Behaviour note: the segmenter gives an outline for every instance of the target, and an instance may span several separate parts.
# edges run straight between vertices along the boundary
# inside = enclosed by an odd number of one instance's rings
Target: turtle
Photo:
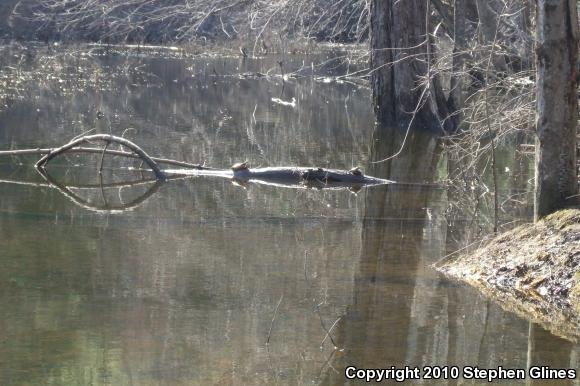
[[[249,163],[248,161],[244,161],[246,162],[238,163],[232,165],[231,170],[235,172],[249,169]]]
[[[351,174],[357,176],[362,176],[363,174],[360,168],[358,167],[354,167],[349,170],[350,175]]]

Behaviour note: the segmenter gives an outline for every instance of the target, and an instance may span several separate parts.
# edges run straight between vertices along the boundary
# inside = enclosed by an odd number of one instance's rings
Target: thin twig
[[[378,161],[371,161],[371,164],[375,164],[385,162],[394,158],[401,154],[404,149],[408,136],[411,130],[412,125],[419,109],[423,106],[423,98],[429,86],[425,86],[420,96],[419,100],[415,109],[413,112],[411,119],[409,123],[402,143],[398,151],[394,154],[388,157]]]
[[[491,142],[492,172],[494,184],[494,223],[493,232],[497,234],[498,228],[499,205],[498,188],[498,180],[496,162],[496,149],[494,136],[492,131],[489,116],[488,89],[489,73],[496,45],[501,15],[505,11],[507,4],[504,4],[502,11],[498,17],[498,21],[496,25],[494,38],[487,64],[485,78],[486,86],[484,90],[484,99],[486,119],[486,125]]]
[[[30,149],[10,150],[0,151],[0,156],[29,155],[44,155],[49,154],[58,148],[36,148],[34,149]],[[213,170],[213,168],[208,167],[197,164],[174,160],[156,157],[151,157],[151,159],[160,164],[163,164],[201,170]],[[70,153],[94,153],[101,154],[104,150],[100,148],[82,147],[76,147],[66,151]],[[135,153],[118,150],[107,149],[105,153],[109,155],[114,155],[139,159],[140,157]]]
[[[105,154],[110,143],[108,142],[106,142],[104,148],[103,146],[101,157],[100,159],[98,173],[101,174],[102,174],[103,164]]]
[[[331,326],[328,330],[325,336],[320,345],[321,347],[329,336],[335,348],[337,347],[331,335],[331,332],[336,325],[342,318],[342,316],[341,316],[336,319],[336,320]]]
[[[283,299],[283,296],[285,295],[282,294],[278,302],[273,315],[270,325],[267,339],[266,344],[268,345],[270,341],[271,335],[273,328],[274,322],[276,318],[279,307]]]

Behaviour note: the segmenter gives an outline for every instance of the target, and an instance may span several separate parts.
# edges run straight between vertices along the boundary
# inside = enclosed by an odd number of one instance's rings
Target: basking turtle
[[[248,161],[244,161],[246,162],[238,163],[234,164],[231,168],[234,172],[245,170],[248,170],[249,168],[249,163]]]
[[[349,173],[356,176],[362,176],[363,173],[359,167],[354,167],[349,170]]]

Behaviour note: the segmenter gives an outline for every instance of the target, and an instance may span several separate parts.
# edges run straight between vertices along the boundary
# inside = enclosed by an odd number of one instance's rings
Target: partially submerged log
[[[217,177],[230,179],[238,185],[245,186],[251,183],[281,187],[302,189],[306,188],[327,189],[349,189],[356,192],[365,186],[381,185],[394,183],[394,181],[364,175],[358,168],[348,170],[327,169],[312,167],[269,167],[252,169],[245,163],[233,165],[232,170],[184,170],[180,169],[164,171],[168,174],[176,173],[196,176]]]
[[[35,165],[38,172],[47,183],[31,183],[19,181],[5,180],[0,181],[5,182],[56,188],[75,204],[90,210],[114,212],[132,209],[142,203],[156,191],[162,183],[169,180],[200,176],[226,178],[238,185],[245,186],[250,183],[255,183],[279,187],[301,189],[348,189],[356,193],[365,186],[389,184],[394,182],[392,181],[364,175],[358,167],[348,170],[326,169],[314,167],[271,167],[251,169],[247,162],[237,164],[228,169],[216,169],[197,164],[150,156],[136,144],[124,138],[103,134],[81,136],[58,148],[44,148],[0,151],[0,155],[16,156],[37,154],[42,156]],[[98,184],[64,185],[50,176],[46,169],[47,164],[55,158],[70,153],[101,154],[98,170]],[[140,160],[149,167],[154,174],[153,178],[142,177],[138,180],[107,183],[103,181],[102,172],[104,155],[125,157]],[[143,195],[127,203],[113,205],[107,201],[104,189],[131,187],[145,184],[153,184]],[[74,192],[80,189],[100,189],[103,203],[91,203]],[[131,151],[109,149],[110,144],[116,144]],[[161,169],[159,164],[178,166],[179,169]],[[86,147],[81,145],[96,143],[103,143],[104,147]],[[141,171],[140,167],[134,170]]]
[[[348,170],[326,169],[314,167],[271,167],[251,169],[247,162],[236,164],[230,169],[215,169],[202,165],[162,158],[151,157],[137,145],[127,139],[105,134],[98,134],[79,137],[58,148],[43,148],[0,151],[0,156],[39,155],[43,157],[34,165],[46,183],[30,182],[14,180],[0,180],[0,182],[55,188],[75,204],[89,210],[97,211],[116,212],[130,210],[140,205],[156,192],[163,183],[170,180],[186,178],[194,176],[204,176],[226,178],[239,185],[246,186],[249,182],[287,188],[305,189],[309,188],[322,189],[348,189],[356,193],[365,186],[389,184],[394,182],[392,181],[364,175],[358,167]],[[101,154],[98,170],[98,182],[93,184],[64,184],[50,176],[45,167],[52,159],[68,153]],[[154,174],[154,178],[142,176],[140,180],[104,182],[102,172],[104,155],[125,157],[140,160],[149,167]],[[121,189],[145,184],[152,184],[147,191],[129,202],[122,202],[118,205],[109,203],[104,189],[115,188]],[[80,196],[75,191],[87,189],[101,189],[102,203],[92,202]],[[112,143],[131,150],[129,151],[108,149]],[[181,169],[160,169],[159,164],[177,166]],[[103,147],[85,147],[81,145],[96,143],[104,143]],[[134,170],[143,171],[140,167]]]
[[[156,180],[165,181],[168,173],[172,174],[189,175],[193,174],[231,178],[236,182],[243,185],[251,181],[258,183],[287,187],[343,188],[351,188],[357,190],[364,186],[394,183],[392,181],[364,175],[358,167],[350,170],[325,169],[314,167],[274,167],[250,169],[247,163],[236,164],[229,170],[219,170],[196,164],[149,156],[144,150],[134,143],[124,138],[106,134],[97,134],[78,137],[58,148],[42,149],[29,149],[0,151],[0,155],[23,155],[38,154],[43,155],[35,166],[42,172],[50,161],[56,157],[68,153],[101,153],[101,161],[99,167],[99,174],[102,169],[102,161],[105,154],[140,159],[155,173]],[[166,164],[195,170],[196,174],[184,169],[172,170],[162,170],[158,164]],[[104,142],[104,148],[85,147],[80,146],[95,141]],[[132,152],[108,149],[109,144],[117,144],[130,150]]]
[[[308,185],[319,187],[361,187],[365,185],[376,185],[394,183],[391,181],[370,176],[366,176],[357,168],[350,171],[331,169],[300,167],[269,167],[253,169],[247,168],[233,172],[233,178],[238,181],[245,182],[251,181],[283,185],[293,185],[297,184]]]

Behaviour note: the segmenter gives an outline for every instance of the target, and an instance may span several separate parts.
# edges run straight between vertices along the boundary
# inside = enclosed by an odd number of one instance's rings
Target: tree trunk
[[[463,106],[464,95],[463,94],[464,60],[466,53],[467,46],[466,25],[466,0],[455,0],[454,5],[454,46],[452,64],[452,72],[450,82],[449,105],[451,111],[455,114],[452,119],[455,123],[455,127],[459,126],[461,119],[459,111]]]
[[[576,135],[578,114],[577,95],[578,24],[576,0],[537,0],[537,45],[536,50],[537,72],[537,119],[535,220],[578,201],[570,198],[578,193],[578,184],[576,166]]]
[[[494,2],[487,0],[476,0],[479,22],[479,28],[481,33],[482,43],[488,45],[496,44],[497,32],[499,25],[499,20],[497,14],[501,12],[502,9],[494,8]],[[496,71],[502,72],[506,73],[508,69],[506,61],[503,55],[494,53],[492,58],[492,62]],[[490,52],[495,49],[490,48]]]
[[[377,122],[380,126],[407,128],[410,123],[415,127],[441,132],[443,119],[447,117],[447,107],[437,80],[429,75],[430,52],[432,48],[428,40],[428,0],[371,0],[370,9],[371,41],[371,55],[373,98]],[[429,87],[420,86],[420,82],[430,76]]]

